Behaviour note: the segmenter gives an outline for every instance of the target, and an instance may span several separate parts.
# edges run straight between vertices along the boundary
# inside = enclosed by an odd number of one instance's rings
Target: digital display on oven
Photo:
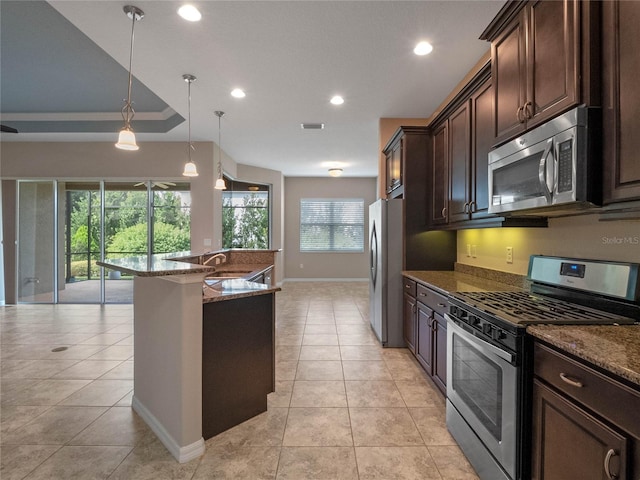
[[[584,278],[586,266],[584,264],[563,262],[561,264],[560,276],[569,276],[573,277]]]

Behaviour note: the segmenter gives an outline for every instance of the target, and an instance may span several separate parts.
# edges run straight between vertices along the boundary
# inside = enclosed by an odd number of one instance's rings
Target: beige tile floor
[[[0,311],[1,342],[0,445],[1,480],[28,479],[296,479],[384,479],[420,479],[429,480],[478,479],[445,427],[444,400],[406,349],[381,349],[368,325],[368,286],[364,283],[287,283],[277,295],[276,358],[276,391],[270,395],[268,411],[207,441],[203,457],[179,465],[131,408],[133,364],[132,305],[24,305],[5,307]],[[51,350],[62,345],[69,348],[59,353]]]

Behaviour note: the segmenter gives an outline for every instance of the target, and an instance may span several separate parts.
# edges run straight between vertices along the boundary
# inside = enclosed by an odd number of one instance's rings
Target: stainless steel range
[[[446,316],[448,324],[447,405],[447,426],[482,480],[524,480],[529,477],[530,449],[529,438],[532,358],[530,341],[525,332],[526,324],[629,324],[640,321],[640,264],[586,260],[540,256],[531,256],[528,276],[532,283],[530,292],[461,292],[451,294],[449,312]]]

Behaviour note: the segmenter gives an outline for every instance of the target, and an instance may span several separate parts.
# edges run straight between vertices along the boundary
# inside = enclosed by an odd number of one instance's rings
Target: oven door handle
[[[495,346],[471,334],[460,327],[454,322],[452,317],[447,313],[444,314],[446,321],[447,319],[448,328],[450,328],[457,334],[469,342],[473,342],[476,347],[480,350],[491,353],[505,360],[510,363],[513,363],[514,359],[514,355]]]

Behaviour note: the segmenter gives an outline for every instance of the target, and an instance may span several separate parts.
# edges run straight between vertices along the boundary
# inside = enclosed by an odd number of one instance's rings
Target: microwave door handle
[[[539,166],[539,181],[548,204],[550,205],[552,201],[551,196],[551,192],[548,187],[547,182],[547,159],[552,150],[553,144],[553,139],[549,139],[546,146],[540,161]]]

